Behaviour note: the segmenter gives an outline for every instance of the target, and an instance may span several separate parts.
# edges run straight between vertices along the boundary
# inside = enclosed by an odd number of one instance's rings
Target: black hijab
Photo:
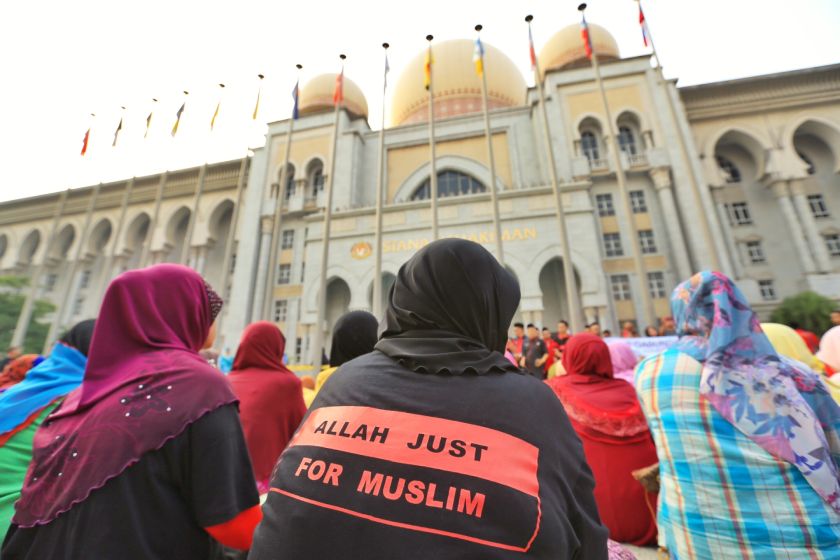
[[[400,270],[389,297],[389,305],[380,328],[381,336],[375,348],[410,369],[421,373],[480,374],[495,372],[519,372],[518,368],[503,356],[508,328],[520,300],[519,286],[515,278],[499,264],[489,252],[477,243],[458,239],[445,239],[431,243],[416,253]]]
[[[352,311],[341,316],[334,326],[331,349],[329,356],[329,366],[337,367],[359,356],[372,352],[377,341],[378,322],[374,315],[365,311]]]
[[[95,320],[90,319],[79,322],[63,335],[58,341],[77,350],[87,357],[94,329]]]

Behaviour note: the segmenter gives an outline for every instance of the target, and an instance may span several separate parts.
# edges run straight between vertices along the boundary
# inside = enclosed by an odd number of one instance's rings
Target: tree
[[[833,326],[830,319],[831,312],[838,307],[837,302],[811,291],[807,291],[785,299],[772,313],[770,318],[771,322],[785,324],[795,328],[800,328],[820,335]]]
[[[10,344],[16,325],[26,297],[22,289],[28,286],[29,282],[27,278],[15,276],[0,276],[0,350],[5,350]],[[41,320],[55,310],[55,306],[50,302],[43,300],[36,300],[33,309],[32,317],[24,342],[24,352],[40,354],[50,326]]]

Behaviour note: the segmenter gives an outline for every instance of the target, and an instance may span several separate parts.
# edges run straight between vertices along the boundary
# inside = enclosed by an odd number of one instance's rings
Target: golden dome
[[[589,61],[586,56],[581,35],[581,25],[573,24],[562,29],[552,36],[540,51],[539,59],[541,72],[544,76],[545,72],[571,66],[588,65]],[[620,55],[617,43],[613,36],[603,26],[589,23],[589,32],[594,51],[598,55],[599,61],[620,59]]]
[[[436,119],[449,117],[482,111],[481,77],[476,74],[473,60],[474,40],[458,39],[433,44],[433,80]],[[428,94],[424,86],[424,70],[426,49],[408,63],[395,86],[390,109],[390,122],[391,126],[428,121]],[[485,66],[488,84],[488,105],[490,109],[523,105],[526,101],[527,86],[523,77],[513,62],[502,51],[484,42]]]
[[[317,75],[307,82],[301,89],[299,95],[299,111],[301,115],[305,115],[334,110],[333,99],[338,74],[332,73]],[[359,86],[345,76],[343,86],[344,106],[349,112],[357,116],[368,118],[368,107],[366,99]]]

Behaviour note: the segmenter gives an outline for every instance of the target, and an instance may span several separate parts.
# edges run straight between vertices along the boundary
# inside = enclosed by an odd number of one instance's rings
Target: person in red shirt
[[[543,368],[547,376],[549,370],[556,360],[555,356],[556,344],[553,339],[551,332],[547,327],[542,327],[542,336],[545,344],[548,357],[543,367]]]
[[[524,331],[524,324],[520,322],[516,322],[514,325],[514,337],[510,339],[507,344],[506,349],[512,353],[517,363],[521,360],[523,352],[523,345],[525,340]]]
[[[621,336],[623,338],[633,338],[638,337],[638,333],[635,325],[631,321],[627,321],[622,325],[622,329]]]

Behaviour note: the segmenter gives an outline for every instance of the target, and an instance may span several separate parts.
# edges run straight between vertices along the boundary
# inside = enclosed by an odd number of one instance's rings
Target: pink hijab
[[[612,340],[607,342],[614,371],[614,377],[625,380],[632,385],[634,384],[634,371],[638,361],[637,357],[629,344],[620,340]]]

